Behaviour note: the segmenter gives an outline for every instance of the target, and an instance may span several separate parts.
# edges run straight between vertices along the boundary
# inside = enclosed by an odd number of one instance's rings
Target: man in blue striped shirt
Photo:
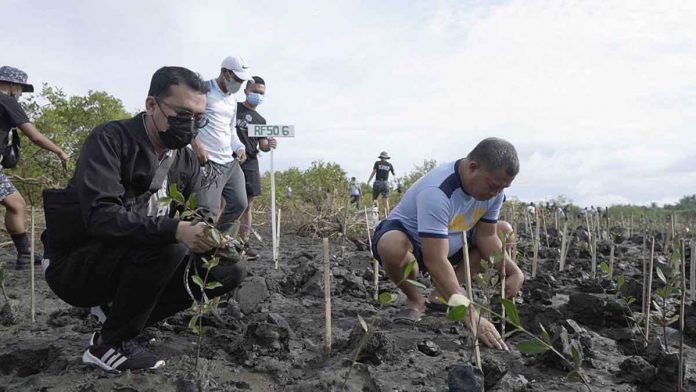
[[[472,276],[481,270],[480,261],[503,247],[497,234],[498,218],[504,198],[503,190],[510,186],[519,170],[519,162],[515,148],[507,141],[497,138],[487,138],[480,142],[465,158],[438,166],[419,180],[408,190],[399,204],[375,230],[373,237],[373,254],[383,265],[386,272],[395,283],[400,282],[406,264],[414,258],[419,263],[410,277],[414,278],[426,270],[430,275],[437,292],[447,301],[453,294],[464,294],[460,285],[464,277],[462,258],[463,241],[462,233],[467,233],[471,271]],[[407,295],[407,305],[398,317],[417,321],[425,310],[425,299],[418,288],[412,285],[402,284],[399,288]],[[499,269],[505,268],[507,276],[505,291],[507,297],[513,297],[520,289],[524,278],[522,272],[513,261],[507,258],[495,267]],[[507,348],[492,323],[481,317],[478,327],[479,338],[490,347]],[[470,312],[466,324],[472,327],[471,321],[479,317]]]

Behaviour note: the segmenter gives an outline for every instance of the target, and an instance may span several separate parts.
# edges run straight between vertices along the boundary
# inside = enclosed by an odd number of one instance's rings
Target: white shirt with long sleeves
[[[210,90],[207,94],[207,101],[205,113],[209,123],[199,131],[197,139],[206,151],[210,160],[220,164],[226,164],[234,160],[233,153],[238,153],[246,148],[239,138],[235,129],[237,101],[234,95],[227,95],[220,89],[215,79],[208,81]]]

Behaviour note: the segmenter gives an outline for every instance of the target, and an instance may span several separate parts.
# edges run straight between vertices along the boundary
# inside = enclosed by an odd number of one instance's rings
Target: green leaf
[[[664,320],[660,317],[662,316],[656,315],[651,315],[651,319],[657,324],[660,326],[663,326],[664,322]]]
[[[193,330],[197,325],[199,316],[197,315],[193,315],[195,316],[192,316],[188,324],[188,328]]]
[[[419,282],[415,280],[411,279],[406,279],[405,281],[410,284],[414,286],[422,289],[426,289],[426,286]]]
[[[197,207],[197,202],[195,196],[196,195],[191,195],[186,202],[186,209],[190,211],[195,211]]]
[[[659,266],[657,267],[656,268],[656,273],[659,279],[665,284],[667,283],[667,280],[663,272]]]
[[[536,340],[528,340],[517,343],[516,347],[519,352],[529,354],[536,354],[545,352],[549,350],[550,346],[542,341]]]
[[[384,292],[378,295],[378,303],[383,306],[389,304],[393,302],[398,298],[396,294],[389,292]]]
[[[222,284],[216,281],[214,281],[206,284],[206,289],[210,290],[213,289],[224,286]]]
[[[521,324],[516,306],[512,300],[505,298],[501,298],[501,302],[506,311],[506,316],[507,320],[517,328],[521,328]]]
[[[204,263],[204,268],[208,269],[209,270],[215,267],[219,264],[219,258],[218,256],[214,256],[209,260]]]
[[[210,233],[213,239],[218,246],[220,246],[222,243],[222,238],[220,233],[217,229],[213,228],[211,230],[210,228]]]
[[[504,254],[502,250],[497,250],[492,253],[490,258],[492,263],[495,264],[502,261],[504,258]]]
[[[609,265],[605,262],[601,262],[598,267],[605,275],[608,275],[609,273]]]
[[[194,275],[193,274],[192,279],[201,289],[204,287],[204,283],[200,276],[196,275]]]
[[[162,197],[157,200],[158,204],[163,205],[169,205],[172,201],[173,199],[170,197]]]
[[[675,314],[670,318],[666,320],[666,325],[668,326],[675,322],[679,320],[679,314]]]
[[[618,276],[617,283],[617,289],[620,290],[624,284],[625,282],[625,276],[622,274]]]
[[[550,345],[552,344],[552,340],[550,335],[544,327],[542,323],[539,323],[542,333],[542,338],[544,342]]]
[[[185,211],[180,214],[180,219],[186,219],[193,215],[193,212],[191,211]]]
[[[364,319],[359,315],[358,314],[358,319],[361,325],[361,326],[365,332],[368,332],[368,327]]]
[[[571,353],[573,358],[574,366],[575,364],[575,369],[580,369],[581,367],[581,356],[580,352],[574,343],[571,346]]]
[[[448,308],[446,316],[446,319],[452,321],[462,321],[465,319],[468,309],[468,307],[464,305],[458,305],[460,306],[450,307]]]
[[[406,279],[410,276],[414,269],[417,264],[417,261],[415,260],[410,260],[406,265],[404,269],[404,271],[402,279]]]

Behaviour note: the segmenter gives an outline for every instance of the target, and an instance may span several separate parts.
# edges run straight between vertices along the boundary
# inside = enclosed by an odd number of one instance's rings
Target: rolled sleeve
[[[501,192],[496,198],[492,200],[490,205],[483,217],[479,220],[486,223],[497,223],[500,214],[500,210],[502,209],[503,202],[506,196]]]

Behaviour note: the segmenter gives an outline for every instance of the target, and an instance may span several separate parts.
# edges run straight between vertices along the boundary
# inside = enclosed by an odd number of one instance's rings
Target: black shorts
[[[381,194],[383,198],[387,198],[389,195],[389,185],[387,181],[383,180],[375,180],[373,184],[373,200],[377,199]]]
[[[372,238],[372,251],[374,258],[383,264],[378,252],[378,243],[382,236],[389,231],[396,230],[405,234],[412,246],[413,250],[413,254],[418,264],[420,273],[427,271],[424,262],[421,247],[404,227],[401,221],[397,220],[384,220],[378,224],[374,231]],[[463,252],[461,248],[451,256],[448,257],[450,263],[454,266],[458,265],[463,259]],[[474,230],[473,228],[467,231],[467,237],[469,248],[473,247],[473,234]]]
[[[262,195],[261,188],[261,180],[258,162],[258,160],[254,158],[255,159],[249,159],[243,163],[241,167],[245,177],[245,184],[247,197],[254,197]]]

